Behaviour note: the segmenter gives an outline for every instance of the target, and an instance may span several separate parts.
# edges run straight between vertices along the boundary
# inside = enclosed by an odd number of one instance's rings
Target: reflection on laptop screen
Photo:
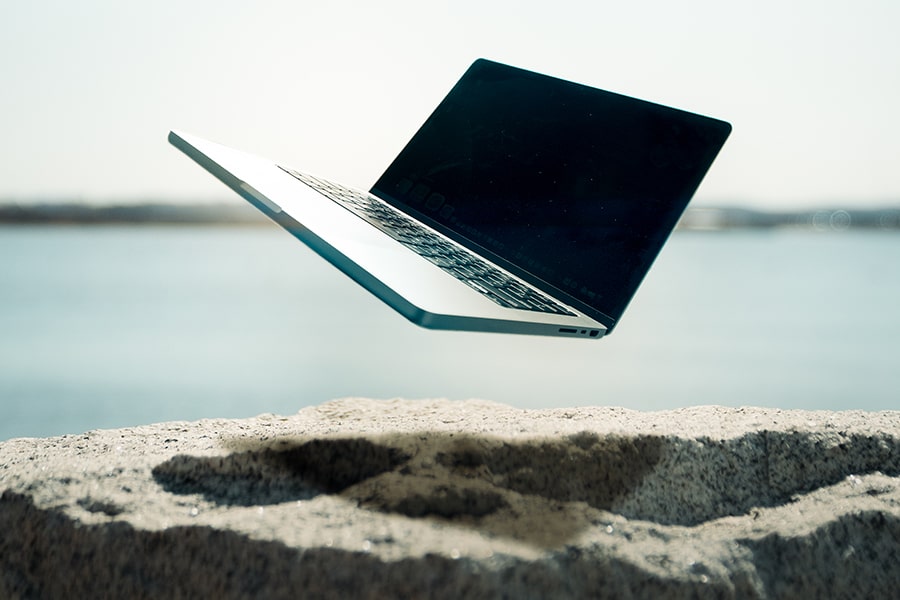
[[[482,60],[472,66],[372,188],[373,193],[421,217],[461,243],[486,249],[510,270],[532,282],[542,281],[563,292],[577,307],[605,322],[618,320],[731,130],[725,122]]]

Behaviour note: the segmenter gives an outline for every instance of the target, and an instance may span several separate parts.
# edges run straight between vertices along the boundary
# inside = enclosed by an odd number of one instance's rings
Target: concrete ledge
[[[20,439],[0,442],[0,597],[219,597],[223,598],[352,597],[637,597],[656,598],[721,597],[890,597],[900,586],[900,412],[813,412],[701,407],[651,414],[607,407],[528,411],[491,403],[347,399],[306,409],[294,416],[163,424],[42,439]]]

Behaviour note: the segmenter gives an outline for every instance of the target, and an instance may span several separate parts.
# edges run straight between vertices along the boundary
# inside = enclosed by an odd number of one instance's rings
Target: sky
[[[895,0],[730,2],[721,0],[643,1],[495,1],[481,0],[348,2],[344,1],[56,1],[3,2],[0,16],[0,201],[24,203],[64,199],[95,202],[240,200],[165,141],[169,129],[181,129],[359,187],[368,188],[474,59],[483,57],[730,121],[735,130],[695,197],[695,205],[744,205],[778,211],[827,205],[835,209],[900,204],[900,2]]]

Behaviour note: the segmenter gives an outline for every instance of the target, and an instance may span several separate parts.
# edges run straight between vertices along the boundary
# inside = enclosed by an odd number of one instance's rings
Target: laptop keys
[[[379,200],[353,189],[348,188],[280,166],[285,172],[368,221],[385,233],[496,303],[504,307],[573,316],[577,315],[550,297],[526,286],[476,255],[460,248],[403,214]]]

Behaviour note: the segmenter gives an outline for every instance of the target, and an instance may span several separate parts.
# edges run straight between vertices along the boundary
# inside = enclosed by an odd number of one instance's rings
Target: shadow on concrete
[[[310,499],[322,493],[336,494],[355,484],[396,468],[410,458],[396,449],[380,445],[361,438],[348,439],[316,439],[300,443],[281,442],[271,447],[262,444],[258,449],[236,452],[226,457],[201,457],[178,455],[154,468],[153,476],[167,491],[178,494],[200,494],[209,500],[222,505],[255,506]]]
[[[563,545],[585,529],[610,522],[609,512],[662,524],[695,525],[717,518],[746,514],[755,508],[776,506],[792,502],[797,495],[837,483],[846,477],[879,471],[888,475],[900,474],[900,442],[892,435],[831,434],[827,436],[802,432],[755,431],[731,440],[685,439],[646,435],[598,435],[588,432],[554,438],[514,440],[485,436],[439,433],[387,434],[377,437],[250,440],[242,437],[225,443],[234,452],[222,457],[178,455],[152,469],[155,480],[168,491],[177,494],[199,494],[217,504],[251,506],[311,499],[321,494],[334,494],[369,510],[444,521],[544,547]]]
[[[499,438],[423,433],[384,436],[380,438],[320,438],[309,440],[231,441],[234,452],[226,457],[176,456],[152,469],[155,480],[169,492],[179,494],[199,494],[217,504],[251,506],[311,499],[320,494],[336,494],[369,510],[406,515],[412,518],[433,518],[546,547],[562,544],[601,517],[597,510],[611,510],[619,499],[631,492],[660,459],[663,440],[657,437],[598,436],[584,433],[557,439],[513,442]]]

